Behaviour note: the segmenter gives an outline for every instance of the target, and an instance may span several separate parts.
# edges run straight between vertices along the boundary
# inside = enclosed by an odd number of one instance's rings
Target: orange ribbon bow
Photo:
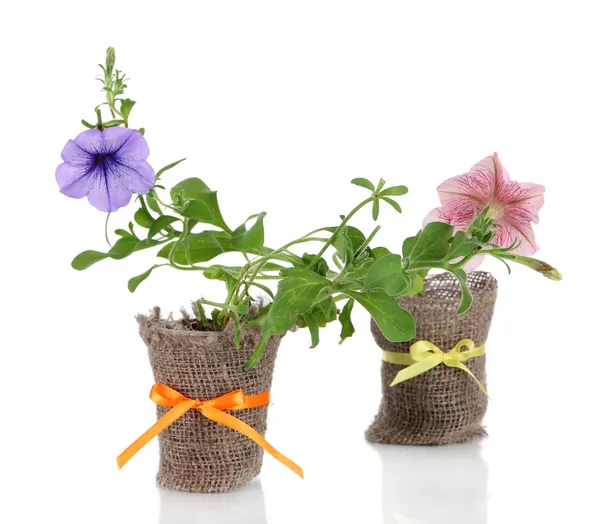
[[[304,479],[303,470],[299,466],[278,451],[265,440],[263,436],[250,426],[232,415],[224,412],[224,410],[239,410],[263,406],[268,404],[270,400],[269,391],[257,395],[245,396],[243,390],[239,389],[207,401],[189,399],[177,391],[163,384],[155,384],[152,388],[150,394],[151,400],[160,406],[172,408],[116,458],[119,470],[145,445],[153,438],[185,414],[192,409],[196,409],[206,417],[215,422],[226,426],[248,437],[279,461]]]

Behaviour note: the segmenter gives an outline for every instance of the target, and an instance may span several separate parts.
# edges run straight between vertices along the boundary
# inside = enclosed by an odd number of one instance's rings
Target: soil
[[[212,320],[207,320],[206,324],[203,325],[200,321],[196,319],[191,319],[189,320],[185,319],[181,319],[181,324],[183,328],[193,331],[216,331]]]
[[[207,319],[206,323],[203,325],[201,321],[197,319],[184,319],[186,318],[180,320],[180,323],[183,328],[192,331],[199,331],[210,332],[219,331],[215,327],[213,322],[211,319]]]

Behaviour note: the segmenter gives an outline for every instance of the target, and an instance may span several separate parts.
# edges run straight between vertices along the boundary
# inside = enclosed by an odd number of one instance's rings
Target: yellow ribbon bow
[[[422,340],[411,345],[409,353],[402,353],[387,351],[383,351],[383,360],[389,363],[407,366],[398,373],[390,385],[393,386],[422,374],[442,363],[450,367],[461,369],[470,375],[476,382],[480,390],[488,397],[487,391],[481,383],[463,362],[471,358],[479,357],[485,354],[485,344],[475,347],[474,341],[470,339],[463,339],[458,342],[452,350],[446,353],[429,341]],[[468,348],[463,351],[463,347]]]
[[[119,470],[145,445],[153,438],[190,410],[195,409],[210,420],[228,427],[245,435],[302,478],[304,478],[303,471],[300,467],[269,444],[260,433],[244,422],[222,410],[239,410],[263,406],[268,404],[270,400],[269,391],[257,395],[245,396],[243,390],[239,389],[207,401],[188,398],[177,391],[163,384],[156,384],[151,388],[150,399],[157,404],[164,407],[172,408],[116,458]]]

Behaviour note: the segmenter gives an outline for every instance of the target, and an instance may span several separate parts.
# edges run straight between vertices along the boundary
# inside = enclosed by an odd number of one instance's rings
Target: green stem
[[[305,236],[298,239],[294,240],[274,251],[247,264],[242,269],[240,273],[240,279],[237,285],[228,296],[227,303],[230,303],[234,296],[236,297],[236,301],[239,302],[247,291],[249,286],[252,284],[261,270],[268,261],[289,248],[290,247],[297,244],[314,241],[327,241],[327,239],[316,237]],[[245,280],[247,274],[253,266],[258,266],[247,282]],[[240,289],[244,283],[245,285],[245,291],[240,294]]]
[[[356,252],[354,256],[357,257],[366,249],[375,236],[379,231],[382,227],[378,225],[368,237],[364,241]]]
[[[432,263],[428,262],[430,263],[415,264],[411,264],[408,269],[408,271],[410,271],[422,269],[442,269],[446,270],[450,268],[449,267],[448,265],[444,263]]]
[[[310,270],[316,262],[320,259],[327,249],[333,242],[337,237],[349,221],[360,209],[368,204],[373,201],[375,197],[372,196],[362,202],[357,206],[344,218],[340,224],[334,231],[317,256],[311,263],[308,267]]]
[[[274,299],[274,295],[270,288],[269,288],[266,286],[256,282],[253,282],[248,285],[250,285],[256,287],[262,290],[268,294],[272,299]]]
[[[189,232],[189,219],[185,218],[183,222],[183,226],[181,236],[174,243],[169,253],[168,258],[169,262],[172,266],[176,267],[178,266],[175,261],[174,258],[177,247],[181,244]]]
[[[186,271],[206,271],[210,269],[211,268],[196,266],[182,266],[178,264],[175,262],[167,264],[174,268],[179,270]]]
[[[109,219],[111,214],[111,212],[108,212],[106,217],[105,226],[105,237],[106,241],[111,248],[112,246],[112,245],[109,239],[108,230]]]
[[[477,254],[481,253],[481,251],[473,251],[468,255],[458,262],[453,264],[449,263],[447,265],[447,269],[451,270],[455,269],[459,269],[461,268],[468,262]]]
[[[203,299],[199,299],[198,302],[217,308],[224,309],[231,311],[236,311],[236,308],[232,306],[227,305],[227,304],[218,303],[210,301]]]
[[[170,205],[163,202],[158,195],[157,191],[154,191],[154,196],[159,204],[160,204],[164,207],[172,210],[178,213],[180,213],[180,211],[176,208]]]

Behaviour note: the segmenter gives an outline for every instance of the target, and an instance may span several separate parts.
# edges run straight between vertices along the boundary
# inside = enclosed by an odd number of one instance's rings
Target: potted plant
[[[106,214],[105,237],[111,248],[106,251],[85,250],[71,261],[75,270],[84,270],[103,260],[121,260],[143,250],[155,249],[159,262],[127,282],[131,293],[155,271],[168,267],[224,282],[224,298],[212,301],[202,296],[193,301],[192,315],[183,311],[181,320],[162,316],[158,307],[137,318],[141,337],[146,344],[156,383],[152,388],[151,398],[158,406],[158,422],[122,453],[118,460],[120,467],[150,439],[159,435],[160,463],[157,482],[164,487],[192,491],[225,492],[249,481],[259,473],[264,449],[301,476],[303,471],[264,440],[270,388],[277,349],[286,332],[297,327],[309,330],[313,347],[318,344],[320,328],[339,319],[342,341],[355,331],[350,318],[355,301],[366,307],[390,341],[410,340],[415,334],[412,318],[389,293],[365,288],[364,282],[373,260],[390,252],[382,248],[369,248],[379,226],[368,237],[348,223],[360,209],[371,205],[374,220],[378,218],[381,201],[401,210],[394,198],[408,192],[405,186],[386,187],[382,179],[377,187],[361,178],[353,182],[368,188],[371,194],[343,217],[338,225],[318,228],[276,249],[265,246],[264,212],[252,215],[236,228],[229,227],[220,210],[217,194],[200,178],[188,178],[176,184],[167,192],[161,178],[183,161],[176,161],[155,172],[148,162],[149,149],[144,130],[129,127],[134,101],[124,96],[126,76],[115,68],[115,50],[109,47],[101,78],[106,100],[95,108],[96,123],[82,122],[87,129],[65,145],[55,177],[62,193],[72,198],[86,198],[95,207]],[[110,214],[129,204],[135,194],[134,222],[115,230],[116,241],[111,244],[107,226]],[[214,260],[223,253],[236,253],[240,259],[239,265],[219,265]],[[320,245],[316,253],[304,252],[304,246]],[[332,252],[333,271],[324,257]],[[268,285],[277,284],[276,293]]]
[[[539,272],[552,280],[561,280],[561,274],[550,265],[529,256],[538,251],[531,223],[538,223],[538,212],[543,204],[544,186],[512,181],[495,153],[474,165],[468,173],[451,178],[439,186],[438,190],[442,206],[430,212],[420,233],[404,242],[402,261],[399,257],[394,263],[398,269],[404,260],[404,270],[417,272],[421,280],[432,267],[445,272],[424,278],[417,294],[398,296],[399,305],[414,316],[417,335],[413,341],[390,342],[375,324],[371,324],[374,337],[383,352],[381,405],[374,421],[367,431],[367,439],[374,442],[397,444],[444,444],[468,442],[486,434],[481,424],[487,408],[485,361],[485,344],[491,324],[497,292],[497,282],[490,273],[473,271],[487,255],[504,262],[510,272],[509,262],[522,264]]]

